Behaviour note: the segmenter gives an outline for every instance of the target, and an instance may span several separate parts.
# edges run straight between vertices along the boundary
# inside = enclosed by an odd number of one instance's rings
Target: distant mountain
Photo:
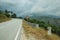
[[[60,27],[60,17],[59,16],[49,15],[43,15],[35,14],[32,16],[29,17],[42,21],[46,22],[44,23],[48,23],[49,20],[49,23],[53,25],[58,26]]]

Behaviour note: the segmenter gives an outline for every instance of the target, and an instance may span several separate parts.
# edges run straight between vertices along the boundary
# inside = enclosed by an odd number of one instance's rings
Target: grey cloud
[[[39,12],[45,14],[48,13],[46,14],[58,15],[59,17],[60,13],[60,8],[59,10],[60,6],[60,0],[8,0],[10,1],[5,0],[1,0],[0,2],[4,3],[4,2],[8,4],[11,6],[8,8],[15,9],[13,10],[17,11],[17,13],[22,15],[26,14],[39,13]],[[4,5],[2,4],[0,4],[0,5]],[[7,1],[8,2],[6,2],[6,1]],[[46,13],[44,13],[44,12],[45,12]]]

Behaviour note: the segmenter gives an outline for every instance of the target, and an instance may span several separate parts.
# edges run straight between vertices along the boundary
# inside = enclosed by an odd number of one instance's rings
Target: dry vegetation
[[[42,28],[35,28],[30,25],[27,24],[26,21],[23,21],[23,27],[25,31],[25,33],[28,39],[29,35],[31,37],[29,38],[34,38],[36,39],[30,39],[33,40],[60,40],[60,37],[54,34],[48,35],[47,36],[47,31]]]
[[[3,22],[10,20],[10,18],[7,18],[5,15],[1,14],[0,15],[0,23]]]

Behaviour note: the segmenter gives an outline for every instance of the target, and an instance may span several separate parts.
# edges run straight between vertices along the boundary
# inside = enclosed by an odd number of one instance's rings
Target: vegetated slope
[[[5,11],[1,10],[0,11],[0,22],[3,22],[11,19],[12,18],[16,18],[16,14],[14,12],[6,10]]]
[[[35,15],[30,18],[32,18],[40,20],[46,22],[44,23],[48,23],[49,20],[49,23],[55,25],[55,26],[59,26],[60,28],[60,18],[59,17],[48,15],[50,16],[41,16]]]
[[[0,14],[0,23],[3,22],[10,20],[10,18],[7,18],[4,14]]]
[[[23,27],[25,31],[25,33],[27,37],[28,40],[60,40],[60,37],[54,34],[48,35],[47,36],[47,31],[45,29],[41,28],[37,28],[33,27],[30,25],[28,25],[26,21],[23,21]]]

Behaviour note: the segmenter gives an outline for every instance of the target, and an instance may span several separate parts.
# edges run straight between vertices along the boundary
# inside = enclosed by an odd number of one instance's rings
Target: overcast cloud
[[[10,7],[6,9],[11,9],[11,10],[15,10],[16,11],[18,15],[20,14],[20,15],[24,15],[24,14],[31,14],[31,13],[42,13],[43,12],[43,14],[51,14],[52,15],[60,16],[60,0],[0,0],[0,7],[3,8],[1,6],[5,4],[5,7],[4,8],[8,7],[6,5],[8,4],[8,5],[10,5]],[[45,11],[46,13],[44,13]],[[6,4],[5,3],[6,3]]]

